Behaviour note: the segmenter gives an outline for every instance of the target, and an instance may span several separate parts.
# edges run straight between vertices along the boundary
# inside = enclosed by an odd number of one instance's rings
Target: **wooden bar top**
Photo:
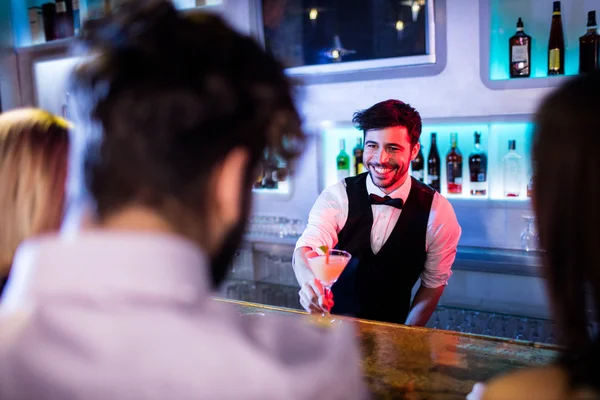
[[[348,318],[341,318],[355,323],[362,352],[362,363],[365,379],[374,397],[378,399],[406,399],[410,400],[441,399],[445,400],[464,399],[476,382],[484,381],[517,368],[544,365],[553,362],[558,353],[556,347],[527,342],[518,341],[439,330],[415,327]],[[298,318],[309,318],[306,313],[295,310],[216,298],[215,300],[231,303],[238,308],[240,314],[271,313],[298,314]]]

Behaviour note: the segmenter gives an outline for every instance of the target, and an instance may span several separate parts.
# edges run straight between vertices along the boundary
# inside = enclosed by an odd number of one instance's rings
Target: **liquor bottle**
[[[86,4],[86,10],[87,12],[83,14],[82,19],[83,20],[98,19],[103,17],[107,14],[105,12],[107,6],[106,0],[88,0],[82,4]]]
[[[43,21],[42,11],[41,7],[29,7],[28,10],[29,23],[30,27],[31,39],[31,44],[36,44],[43,43],[45,40],[44,36]]]
[[[436,191],[440,192],[441,188],[440,183],[440,168],[441,164],[440,157],[437,147],[437,135],[434,131],[431,135],[431,144],[427,162],[427,175],[428,173],[427,181],[428,185]]]
[[[516,140],[509,140],[509,152],[503,157],[503,165],[504,197],[516,197],[520,196],[521,184],[522,157],[516,153]]]
[[[447,188],[449,194],[462,194],[462,174],[463,160],[457,144],[458,134],[456,133],[451,133],[451,148],[446,157],[447,173]]]
[[[65,38],[70,37],[74,35],[74,27],[72,0],[55,0],[56,8],[56,16],[57,38]]]
[[[255,181],[254,186],[255,189],[261,189],[263,186],[263,180],[265,176],[264,161],[259,164],[258,170],[258,174]]]
[[[48,42],[57,39],[56,18],[56,3],[44,3],[42,6],[43,23],[44,27],[45,40]]]
[[[421,149],[420,147],[416,157],[415,158],[411,163],[412,172],[412,176],[416,179],[422,182],[424,182],[424,159],[423,154]]]
[[[80,0],[72,0],[73,8],[73,19],[74,35],[77,36],[79,35],[81,27],[80,3]]]
[[[337,178],[339,182],[344,179],[350,175],[350,159],[349,155],[345,152],[346,144],[344,138],[340,142],[340,151],[336,158],[337,166]]]
[[[525,77],[530,77],[531,49],[531,37],[524,32],[524,25],[522,19],[519,17],[517,24],[517,32],[509,40],[510,73],[510,78]]]
[[[363,139],[358,137],[357,142],[357,143],[353,150],[354,173],[356,175],[360,174],[366,171],[363,162]]]
[[[278,161],[272,152],[267,152],[264,167],[264,174],[262,183],[262,187],[266,189],[278,189],[278,184],[276,178],[277,169],[278,165]]]
[[[532,175],[527,186],[527,197],[530,198],[532,197],[534,181],[533,183],[533,177]]]
[[[475,132],[474,134],[475,142],[473,151],[469,156],[470,186],[470,193],[474,196],[485,196],[487,193],[487,155],[481,150],[481,133]]]
[[[289,171],[287,167],[287,164],[284,159],[279,156],[275,156],[276,163],[275,165],[276,167],[273,173],[273,180],[274,180],[279,183],[287,181],[289,173]]]
[[[596,11],[588,11],[587,33],[579,38],[580,63],[579,68],[579,73],[590,73],[600,68],[600,36],[597,31],[596,15]]]
[[[104,5],[104,15],[109,15],[111,14],[113,9],[112,0],[105,0],[103,1]]]
[[[550,34],[548,48],[548,75],[564,75],[564,61],[565,57],[564,38],[561,13],[561,6],[560,1],[553,1],[553,10]]]

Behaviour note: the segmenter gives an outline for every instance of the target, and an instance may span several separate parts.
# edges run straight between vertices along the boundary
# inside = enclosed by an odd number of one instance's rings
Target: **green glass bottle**
[[[350,175],[350,158],[345,149],[347,144],[343,138],[340,142],[340,151],[336,158],[337,166],[337,178],[339,182],[344,179]]]

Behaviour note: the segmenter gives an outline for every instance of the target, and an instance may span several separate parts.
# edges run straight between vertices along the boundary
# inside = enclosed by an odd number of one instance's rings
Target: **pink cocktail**
[[[325,255],[320,255],[309,259],[309,266],[315,276],[324,286],[329,287],[333,285],[337,280],[350,260],[351,258],[340,255],[334,255],[330,254],[329,259],[329,263],[327,264]]]
[[[327,292],[331,290],[331,286],[335,283],[351,259],[351,254],[342,250],[331,250],[328,257],[313,251],[309,252],[307,255],[308,264],[316,279],[320,281],[324,288],[324,294],[327,295]]]

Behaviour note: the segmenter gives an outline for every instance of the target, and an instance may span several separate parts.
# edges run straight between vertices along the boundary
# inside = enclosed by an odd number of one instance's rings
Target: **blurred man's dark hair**
[[[80,130],[86,139],[77,148],[84,160],[82,173],[85,178],[85,191],[96,207],[96,216],[100,222],[127,205],[143,206],[162,215],[176,231],[206,247],[211,240],[211,226],[207,221],[212,211],[211,174],[233,149],[243,149],[248,155],[242,191],[230,195],[238,199],[242,217],[217,250],[210,252],[213,266],[213,283],[217,284],[224,278],[226,267],[241,240],[250,206],[251,189],[264,153],[275,154],[291,166],[301,151],[304,140],[299,116],[293,102],[290,83],[284,74],[282,66],[253,40],[235,32],[218,17],[206,14],[182,15],[167,0],[126,1],[114,15],[103,20],[91,21],[83,31],[82,41],[91,51],[91,58],[76,69],[71,88]]]

